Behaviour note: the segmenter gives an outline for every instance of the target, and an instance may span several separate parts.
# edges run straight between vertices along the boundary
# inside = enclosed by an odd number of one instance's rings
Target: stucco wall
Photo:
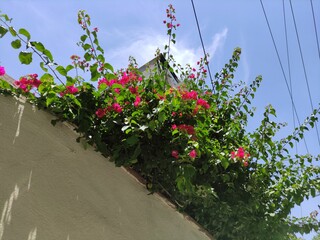
[[[157,239],[162,240],[173,239],[200,240],[209,238],[204,232],[200,231],[198,226],[171,207],[159,195],[149,195],[147,190],[122,168],[117,168],[98,153],[91,149],[84,150],[75,140],[76,135],[66,124],[58,124],[54,127],[50,123],[52,116],[45,112],[36,110],[29,104],[11,97],[0,96],[0,212],[1,216],[0,225],[0,240],[41,240],[108,240],[150,240]]]

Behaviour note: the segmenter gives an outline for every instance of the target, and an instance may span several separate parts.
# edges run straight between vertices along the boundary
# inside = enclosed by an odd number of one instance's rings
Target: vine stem
[[[56,72],[51,66],[46,63],[48,62],[43,56],[43,55],[38,52],[30,43],[30,41],[27,41],[21,37],[19,33],[16,32],[16,30],[14,30],[16,34],[17,38],[19,38],[25,45],[26,43],[27,48],[31,48],[33,51],[35,53],[41,58],[42,62],[46,64],[48,68],[49,68],[56,78],[62,85],[66,86],[64,82],[60,79]],[[4,21],[1,18],[0,21],[8,28],[10,28],[14,29],[13,27],[9,25]]]

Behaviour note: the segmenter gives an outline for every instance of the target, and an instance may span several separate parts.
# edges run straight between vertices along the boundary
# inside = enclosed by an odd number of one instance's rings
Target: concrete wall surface
[[[31,105],[22,100],[6,97],[0,95],[0,230],[0,240],[129,240],[194,240],[211,239],[198,226],[179,213],[157,194],[149,195],[145,187],[123,169],[119,168],[91,148],[86,150],[75,140],[77,136],[67,124],[57,124],[54,128],[49,121],[54,118],[48,113],[34,109]]]

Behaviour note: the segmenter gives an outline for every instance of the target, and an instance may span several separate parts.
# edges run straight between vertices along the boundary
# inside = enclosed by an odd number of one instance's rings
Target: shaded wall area
[[[46,112],[37,110],[23,100],[0,96],[0,212],[1,216],[0,225],[0,240],[15,239],[35,240],[39,239],[52,240],[89,240],[154,240],[179,240],[183,239],[194,240],[211,239],[197,225],[187,219],[173,208],[162,198],[156,194],[148,196],[148,190],[122,168],[116,168],[112,163],[90,148],[86,150],[80,144],[75,141],[77,135],[66,124],[58,123],[54,128],[49,121],[54,118]]]

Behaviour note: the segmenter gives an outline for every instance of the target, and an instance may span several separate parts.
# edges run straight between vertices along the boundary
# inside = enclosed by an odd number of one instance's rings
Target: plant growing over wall
[[[71,56],[72,63],[67,66],[57,65],[50,51],[40,42],[32,40],[29,32],[22,28],[16,31],[11,25],[11,19],[5,14],[1,15],[0,37],[10,34],[13,38],[12,47],[19,50],[23,46],[28,46],[27,51],[19,51],[19,59],[22,64],[31,64],[34,55],[38,55],[43,72],[41,76],[34,74],[22,77],[15,82],[16,89],[4,81],[0,81],[0,93],[27,96],[30,102],[42,109],[47,109],[57,117],[53,124],[59,121],[68,121],[74,124],[75,130],[81,134],[77,141],[84,140],[113,161],[118,166],[131,167],[143,176],[150,191],[159,191],[176,203],[177,207],[190,215],[218,239],[290,239],[296,232],[307,233],[320,227],[316,216],[301,218],[290,217],[290,210],[307,198],[315,195],[320,189],[319,167],[315,165],[320,157],[307,155],[290,155],[289,151],[295,141],[303,139],[304,133],[317,122],[320,108],[314,110],[301,126],[297,127],[292,134],[280,140],[273,140],[276,133],[282,126],[273,120],[276,116],[276,110],[271,106],[267,106],[259,127],[253,132],[247,132],[248,118],[254,115],[251,104],[262,79],[259,75],[248,87],[234,81],[234,74],[240,60],[241,48],[235,49],[230,60],[216,76],[210,87],[206,83],[206,57],[198,61],[197,70],[188,66],[184,68],[174,62],[169,46],[176,41],[175,29],[180,26],[176,22],[174,8],[170,4],[167,13],[168,20],[164,22],[167,28],[169,43],[164,54],[168,60],[161,69],[149,69],[150,73],[147,78],[138,70],[135,61],[131,59],[128,69],[117,71],[106,60],[98,39],[98,28],[92,28],[89,15],[84,11],[78,12],[78,22],[84,32],[78,44],[83,50],[83,56]],[[168,73],[173,70],[168,63],[179,70],[181,84],[177,87],[170,86],[166,80]],[[82,71],[88,71],[91,77],[85,80],[78,74]],[[4,68],[0,67],[0,75],[4,75]]]

